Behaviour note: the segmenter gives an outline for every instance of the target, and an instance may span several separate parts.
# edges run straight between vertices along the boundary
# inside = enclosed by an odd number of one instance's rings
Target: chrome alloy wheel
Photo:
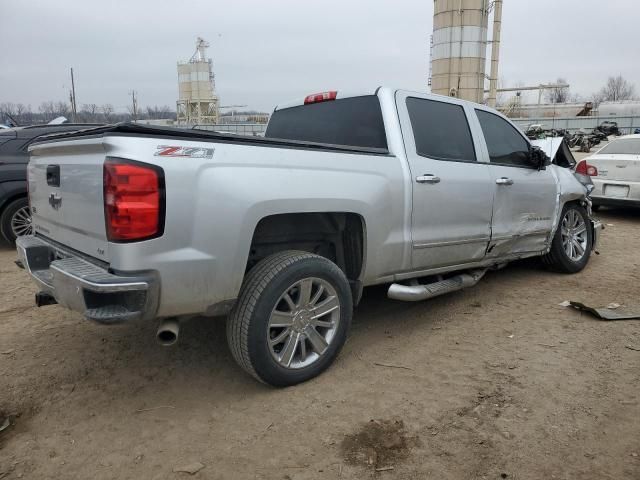
[[[577,262],[583,258],[586,252],[588,239],[587,227],[583,218],[575,209],[569,209],[564,216],[561,223],[561,235],[563,247],[567,255],[572,261]]]
[[[11,219],[11,229],[14,236],[17,237],[32,234],[32,221],[30,211],[28,206],[25,206],[16,211]]]
[[[309,366],[319,360],[327,350],[336,333],[340,319],[340,302],[335,289],[326,281],[320,278],[310,277],[298,281],[289,287],[280,297],[270,315],[267,331],[267,339],[271,354],[280,366],[291,369],[297,369]]]

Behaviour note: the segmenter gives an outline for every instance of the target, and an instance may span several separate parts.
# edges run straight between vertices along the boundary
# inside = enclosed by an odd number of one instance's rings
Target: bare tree
[[[99,122],[101,114],[100,114],[98,105],[94,103],[90,104],[83,104],[79,114],[80,121],[87,122]]]
[[[38,110],[42,115],[43,119],[45,123],[52,120],[56,117],[56,104],[52,101],[42,102],[38,109]]]
[[[100,108],[104,116],[105,120],[108,123],[110,121],[111,117],[114,112],[114,108],[112,104],[105,104],[100,107]]]
[[[156,106],[151,107],[151,106],[146,107],[146,117],[150,119],[164,119],[173,117],[174,113],[168,105],[160,106]]]
[[[569,101],[570,95],[569,87],[560,87],[556,88],[550,89],[545,90],[544,96],[545,100],[549,103],[555,104],[560,103],[566,103]],[[558,78],[555,83],[558,84],[567,84],[566,79],[562,78]]]
[[[70,105],[66,102],[65,102],[60,101],[55,104],[56,116],[63,116],[68,118],[71,114],[71,110]]]
[[[629,100],[635,98],[635,86],[620,75],[616,77],[609,77],[606,84],[596,95],[594,99],[597,99],[599,104],[602,101],[614,101]]]
[[[4,103],[0,103],[0,112],[7,114],[13,117],[14,116],[16,115],[16,110],[15,106],[16,105],[11,102],[2,102]]]

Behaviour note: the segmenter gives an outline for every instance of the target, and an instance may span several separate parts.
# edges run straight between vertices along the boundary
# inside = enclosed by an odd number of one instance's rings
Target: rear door
[[[485,256],[490,236],[493,189],[488,165],[479,160],[477,153],[477,136],[473,137],[468,121],[468,110],[464,103],[453,99],[444,101],[439,96],[397,92],[396,99],[412,180],[412,268],[429,268],[462,264],[480,260]]]
[[[488,158],[494,199],[493,204],[491,245],[487,254],[493,258],[512,253],[524,253],[541,251],[545,249],[554,224],[558,194],[557,183],[551,167],[540,170],[529,162],[530,143],[522,133],[511,123],[499,115],[486,109],[475,108],[476,117],[483,135],[484,141],[482,155]]]

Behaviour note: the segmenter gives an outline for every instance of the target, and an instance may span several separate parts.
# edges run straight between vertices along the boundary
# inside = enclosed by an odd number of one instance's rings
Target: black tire
[[[564,206],[561,214],[560,221],[553,239],[550,252],[542,257],[543,263],[551,270],[562,273],[576,273],[584,269],[588,262],[590,257],[593,244],[593,234],[589,218],[585,209],[580,205],[573,203],[569,203]],[[572,259],[566,251],[563,245],[562,230],[562,223],[564,218],[571,210],[581,217],[586,229],[586,245],[585,252],[579,260]]]
[[[228,344],[235,360],[245,371],[260,381],[273,386],[282,387],[298,384],[317,376],[330,366],[344,345],[351,322],[353,305],[349,283],[343,271],[331,261],[320,256],[300,251],[284,251],[267,257],[254,266],[245,279],[235,306],[227,319],[226,327]],[[335,290],[340,309],[337,316],[339,320],[332,338],[323,353],[310,365],[297,368],[285,368],[275,359],[268,341],[269,335],[269,319],[280,298],[297,282],[310,277],[320,279],[326,282]]]
[[[15,243],[16,235],[12,228],[12,223],[16,215],[21,211],[29,206],[27,197],[22,197],[14,200],[6,206],[0,218],[0,232],[5,240],[11,244]],[[31,233],[30,230],[25,233]]]

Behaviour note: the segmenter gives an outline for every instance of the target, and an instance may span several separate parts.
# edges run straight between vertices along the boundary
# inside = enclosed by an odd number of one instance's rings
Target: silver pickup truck
[[[538,256],[554,271],[574,273],[585,268],[601,227],[592,217],[587,190],[570,169],[553,165],[506,117],[484,106],[451,98],[386,88],[354,95],[326,92],[275,108],[264,138],[199,131],[120,124],[51,137],[32,146],[28,177],[34,234],[17,240],[18,261],[38,284],[37,305],[58,303],[103,324],[159,319],[158,339],[165,345],[176,341],[181,321],[187,318],[227,316],[227,337],[233,356],[246,372],[275,387],[296,384],[318,375],[332,363],[346,340],[353,310],[365,286],[389,283],[388,297],[413,302],[474,285],[488,269],[496,269],[515,259]]]

